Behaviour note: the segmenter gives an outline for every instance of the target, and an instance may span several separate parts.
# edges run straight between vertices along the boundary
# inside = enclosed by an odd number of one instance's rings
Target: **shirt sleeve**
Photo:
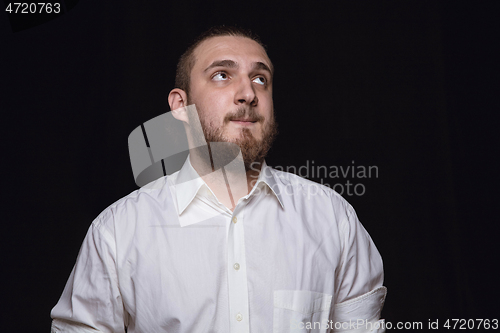
[[[381,256],[371,238],[358,219],[354,210],[347,202],[345,219],[340,223],[341,258],[337,274],[336,293],[333,319],[339,328],[333,332],[384,332],[384,320],[379,320],[385,299],[387,289],[382,286],[383,280],[383,265]]]
[[[84,240],[75,265],[68,280],[61,297],[50,313],[53,319],[51,332],[125,332],[125,313],[119,289],[115,260],[116,256],[113,236],[109,229],[102,226],[105,221],[97,218],[90,227]]]

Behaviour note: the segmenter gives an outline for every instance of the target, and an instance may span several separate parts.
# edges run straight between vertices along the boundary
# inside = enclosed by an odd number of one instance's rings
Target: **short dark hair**
[[[258,35],[247,29],[234,26],[226,26],[222,25],[213,27],[199,35],[181,56],[177,64],[175,83],[175,88],[179,88],[183,90],[189,95],[190,81],[190,75],[195,63],[194,50],[204,41],[210,38],[222,36],[238,36],[248,38],[256,42],[265,49],[267,53],[267,48],[261,41]],[[272,63],[271,66],[271,71],[274,71]]]

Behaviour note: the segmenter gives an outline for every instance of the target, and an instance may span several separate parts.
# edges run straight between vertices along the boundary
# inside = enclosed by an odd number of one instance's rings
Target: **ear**
[[[187,105],[187,95],[185,91],[179,88],[175,88],[169,93],[168,97],[168,101],[170,108],[172,111],[172,115],[177,119],[186,123],[188,123],[188,119],[187,114],[185,108]]]

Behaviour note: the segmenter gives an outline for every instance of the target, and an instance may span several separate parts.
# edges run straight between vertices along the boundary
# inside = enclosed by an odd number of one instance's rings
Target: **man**
[[[60,300],[51,313],[53,332],[312,332],[346,331],[381,332],[379,317],[385,297],[381,257],[368,234],[359,222],[353,209],[343,198],[332,190],[291,174],[275,170],[267,166],[264,159],[277,132],[272,99],[273,66],[261,42],[250,33],[237,28],[217,27],[203,34],[181,58],[178,66],[175,89],[170,92],[168,100],[174,117],[184,124],[191,151],[181,170],[128,195],[104,210],[92,224],[84,241],[76,263]]]

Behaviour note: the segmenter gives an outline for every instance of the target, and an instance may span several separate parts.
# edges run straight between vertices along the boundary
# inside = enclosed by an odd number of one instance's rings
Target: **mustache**
[[[227,114],[224,118],[224,124],[228,123],[233,120],[238,119],[245,118],[251,120],[249,121],[258,122],[262,122],[264,121],[264,117],[256,112],[254,108],[249,107],[245,106],[241,106],[235,111]]]

